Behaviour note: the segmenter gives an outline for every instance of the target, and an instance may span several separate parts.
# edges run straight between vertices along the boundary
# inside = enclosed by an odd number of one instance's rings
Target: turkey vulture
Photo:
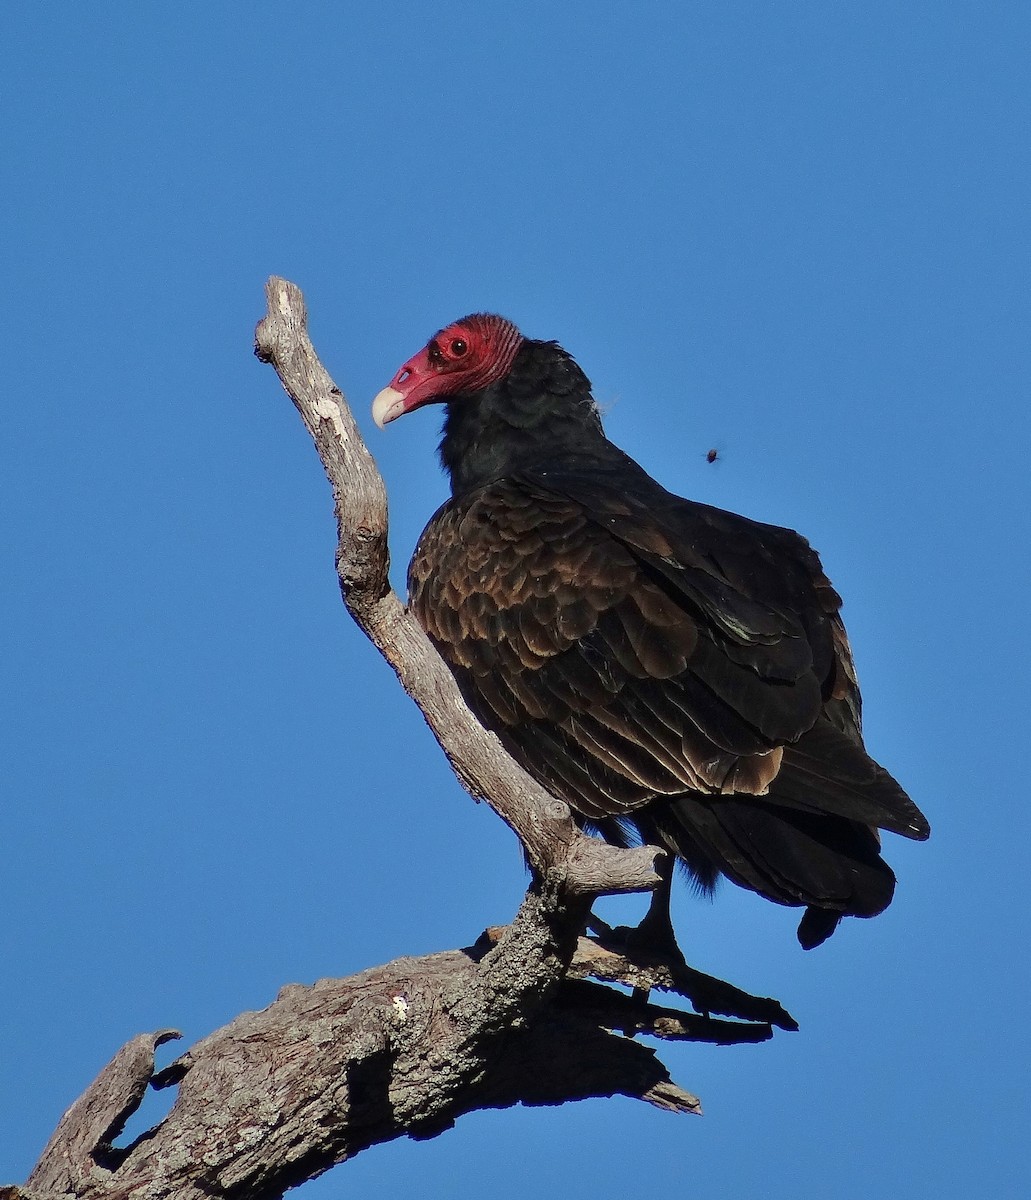
[[[453,495],[432,517],[419,542],[408,573],[412,610],[449,666],[469,706],[528,772],[603,836],[622,845],[640,839],[672,849],[702,889],[711,890],[721,875],[779,904],[805,907],[797,938],[806,949],[825,941],[844,915],[872,917],[890,904],[896,878],[881,856],[878,828],[924,840],[929,824],[894,779],[865,752],[860,730],[860,696],[838,597],[806,540],[794,532],[672,495],[605,437],[588,378],[557,342],[526,339],[509,320],[477,313],[445,327],[402,367],[373,403],[373,417],[380,427],[429,402],[446,406],[440,452]]]

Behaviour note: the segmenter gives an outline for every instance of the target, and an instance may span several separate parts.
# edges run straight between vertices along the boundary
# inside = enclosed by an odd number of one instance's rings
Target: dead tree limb
[[[267,285],[268,312],[256,332],[256,355],[274,366],[314,440],[332,486],[339,530],[337,568],[347,609],[393,667],[406,691],[415,699],[463,785],[474,797],[486,800],[519,836],[534,879],[513,924],[490,932],[468,949],[396,961],[349,978],[286,988],[265,1011],[244,1014],[189,1049],[172,1066],[154,1074],[154,1048],[177,1034],[168,1030],[131,1040],[65,1114],[26,1185],[0,1194],[30,1197],[267,1200],[378,1143],[403,1135],[431,1137],[475,1109],[623,1094],[675,1112],[699,1112],[699,1101],[674,1083],[653,1051],[633,1039],[640,1032],[666,1040],[757,1041],[771,1036],[771,1023],[792,1027],[780,1006],[709,979],[723,1010],[753,1023],[718,1021],[648,1003],[643,997],[652,986],[685,992],[682,965],[646,962],[579,936],[596,895],[651,889],[658,883],[656,847],[619,850],[581,833],[568,808],[537,785],[472,717],[444,663],[388,584],[386,490],[343,397],[314,354],[300,290],[275,277]],[[126,1148],[113,1146],[148,1086],[179,1089],[169,1116]],[[634,997],[591,981],[589,977],[635,988]]]
[[[465,705],[452,676],[416,621],[391,589],[388,581],[387,512],[385,487],[342,394],[319,361],[307,333],[307,313],[299,288],[275,277],[266,286],[268,313],[255,332],[257,357],[273,365],[311,435],[332,487],[338,526],[337,568],[344,601],[353,618],[393,667],[406,691],[416,701],[462,784],[477,799],[486,800],[520,837],[531,865],[539,872],[562,865],[570,891],[593,895],[645,889],[656,886],[655,848],[621,851],[580,833],[566,805],[546,792],[503,750],[496,736],[485,731]]]

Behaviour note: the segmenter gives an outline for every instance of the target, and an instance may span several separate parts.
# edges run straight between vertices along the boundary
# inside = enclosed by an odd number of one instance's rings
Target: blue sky
[[[658,3],[279,5],[249,4],[17,5],[7,13],[0,139],[6,344],[0,449],[3,643],[0,924],[0,1181],[22,1180],[66,1106],[131,1034],[173,1025],[194,1041],[243,1010],[269,1004],[279,987],[464,943],[514,913],[526,881],[511,834],[461,792],[420,718],[338,602],[329,487],[292,407],[250,348],[267,275],[284,274],[305,289],[317,347],[356,407],[390,489],[396,583],[422,525],[444,496],[432,410],[378,433],[367,416],[372,396],[440,324],[474,309],[502,311],[532,336],[560,339],[592,377],[612,437],[674,491],[804,531],[842,593],[866,698],[868,743],[932,819],[928,845],[888,838],[900,885],[893,908],[806,955],[794,941],[796,915],[727,886],[711,906],[680,890],[674,918],[693,964],[785,1002],[803,1028],[761,1047],[663,1049],[677,1080],[704,1098],[706,1117],[677,1119],[625,1100],[474,1115],[434,1142],[383,1146],[305,1188],[308,1196],[605,1196],[666,1192],[773,1199],[1026,1195],[1027,1131],[1027,735],[1029,179],[1028,6],[1015,3]]]

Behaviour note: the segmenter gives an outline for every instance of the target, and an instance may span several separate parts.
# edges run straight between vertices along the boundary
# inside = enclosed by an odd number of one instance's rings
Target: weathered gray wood
[[[198,1043],[154,1080],[159,1086],[178,1086],[177,1100],[167,1117],[126,1151],[109,1146],[153,1075],[153,1048],[169,1034],[139,1036],[121,1050],[64,1117],[26,1186],[31,1196],[122,1197],[191,1200],[214,1197],[269,1199],[372,1146],[402,1135],[434,1136],[474,1109],[624,1094],[676,1112],[700,1112],[698,1100],[673,1083],[651,1049],[609,1030],[617,1027],[681,1038],[697,1036],[690,1016],[630,1003],[629,998],[605,988],[562,982],[586,909],[583,897],[569,898],[559,879],[532,886],[513,925],[474,948],[391,962],[347,979],[284,988],[268,1009],[243,1015]],[[739,1033],[704,1040],[757,1040],[769,1028],[718,1023]]]
[[[655,1053],[631,1038],[638,1032],[675,1040],[756,1041],[769,1036],[780,1006],[732,990],[755,1008],[760,1024],[716,1022],[643,1002],[645,988],[676,985],[677,964],[646,963],[578,937],[596,894],[651,889],[658,881],[655,847],[620,851],[581,834],[568,809],[530,779],[468,712],[450,674],[387,582],[386,490],[342,396],[318,360],[307,336],[304,301],[297,287],[275,277],[267,284],[269,311],[256,333],[256,354],[275,368],[310,431],[332,484],[339,529],[337,564],[343,596],[354,619],[380,649],[423,714],[469,793],[487,801],[518,834],[535,877],[513,925],[486,933],[473,948],[392,962],[346,979],[287,988],[262,1012],[246,1013],[195,1045],[154,1077],[153,1049],[175,1031],[137,1036],[125,1046],[63,1117],[25,1188],[0,1189],[0,1200],[40,1200],[44,1197],[267,1200],[380,1142],[406,1134],[431,1137],[475,1109],[623,1094],[675,1112],[699,1112],[699,1101],[672,1082]],[[179,1089],[169,1116],[125,1150],[111,1147],[149,1085]],[[635,998],[586,981],[590,975],[637,987]]]
[[[386,490],[343,396],[318,359],[307,333],[307,312],[298,287],[274,276],[266,285],[268,313],[256,330],[256,354],[273,365],[308,429],[332,485],[338,526],[337,569],[345,602],[354,619],[392,665],[406,691],[416,701],[461,782],[475,798],[485,800],[518,834],[532,866],[542,871],[562,863],[570,890],[590,894],[641,890],[656,887],[655,848],[620,850],[581,834],[566,805],[543,790],[478,723],[462,699],[451,674],[418,624],[388,585]]]
[[[28,1182],[30,1188],[40,1187],[47,1191],[76,1194],[89,1189],[94,1173],[103,1170],[98,1166],[111,1152],[112,1143],[122,1131],[126,1121],[139,1107],[154,1072],[154,1052],[157,1046],[182,1036],[177,1030],[165,1030],[152,1034],[139,1035],[126,1044],[103,1070],[91,1086],[65,1114],[47,1145]]]

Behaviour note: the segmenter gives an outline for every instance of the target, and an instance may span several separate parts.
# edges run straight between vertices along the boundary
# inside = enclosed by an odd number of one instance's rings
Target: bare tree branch
[[[472,948],[388,963],[347,979],[290,986],[264,1011],[243,1014],[155,1075],[154,1048],[178,1034],[168,1030],[132,1039],[63,1117],[25,1188],[0,1189],[0,1200],[44,1197],[269,1200],[372,1145],[403,1135],[431,1137],[475,1109],[623,1094],[675,1112],[700,1112],[699,1101],[674,1083],[653,1051],[633,1039],[641,1032],[665,1040],[758,1041],[771,1036],[771,1023],[793,1026],[777,1002],[750,996],[677,963],[653,960],[579,936],[596,895],[650,889],[658,883],[656,847],[620,850],[583,835],[567,807],[531,780],[466,708],[449,671],[388,584],[386,491],[341,393],[320,363],[307,336],[304,300],[295,285],[273,277],[266,287],[269,311],[256,330],[256,354],[274,366],[315,442],[333,488],[339,531],[337,566],[345,603],[355,620],[381,651],[422,711],[462,783],[474,797],[485,799],[521,838],[534,879],[513,924],[486,932]],[[179,1089],[169,1116],[126,1148],[113,1145],[149,1086]],[[752,1019],[753,1023],[717,1021],[650,1004],[646,993],[654,986],[717,998],[710,1009]],[[633,996],[588,981],[588,977],[631,986]]]
[[[487,951],[487,939],[476,947],[391,963],[343,980],[323,980],[310,987],[290,986],[263,1012],[245,1014],[200,1042],[157,1076],[153,1074],[153,1047],[174,1033],[140,1036],[124,1047],[64,1117],[25,1188],[30,1196],[269,1199],[374,1145],[401,1136],[432,1137],[472,1110],[623,1094],[678,1112],[700,1112],[698,1100],[675,1085],[652,1051],[610,1030],[635,1027],[668,1037],[694,1035],[674,1022],[693,1018],[634,1005],[628,997],[597,986],[593,995],[576,991],[593,985],[561,983],[577,939],[568,932],[582,923],[586,904],[553,880],[532,886],[515,921]],[[148,1084],[179,1087],[176,1102],[166,1119],[125,1150],[110,1145]],[[769,1034],[769,1027],[721,1023],[708,1040],[752,1040]]]
[[[706,975],[683,962],[666,960],[637,951],[624,943],[607,944],[605,939],[581,937],[567,975],[571,980],[589,977],[611,983],[618,983],[646,992],[656,988],[690,997],[706,1014],[715,1013],[795,1031],[799,1025],[779,1002],[772,998],[754,996],[722,980]]]
[[[485,731],[465,705],[451,674],[412,615],[406,611],[388,582],[386,490],[343,396],[318,359],[307,333],[307,313],[299,288],[275,276],[265,285],[269,311],[256,330],[256,353],[261,360],[272,364],[309,430],[332,485],[338,525],[337,567],[344,601],[355,620],[390,663],[408,694],[416,701],[462,784],[477,799],[486,800],[520,837],[531,865],[540,872],[561,865],[566,871],[569,890],[589,894],[645,890],[659,883],[653,865],[660,850],[645,847],[624,852],[580,833],[566,805],[546,792],[509,756],[495,736]]]

